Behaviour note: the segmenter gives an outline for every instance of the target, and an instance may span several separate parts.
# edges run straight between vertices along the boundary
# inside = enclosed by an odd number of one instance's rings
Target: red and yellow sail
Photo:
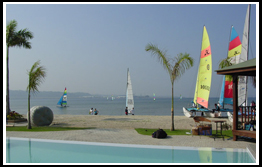
[[[194,102],[203,106],[206,108],[208,108],[208,103],[210,91],[212,74],[212,57],[210,43],[208,34],[205,25],[203,31],[202,43],[201,52],[200,61],[197,79],[196,86],[194,101]]]

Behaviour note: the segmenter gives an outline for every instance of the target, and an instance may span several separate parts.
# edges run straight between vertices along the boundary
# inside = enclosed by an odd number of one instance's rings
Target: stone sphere
[[[48,126],[52,123],[53,119],[53,113],[51,109],[45,106],[33,106],[30,110],[30,119],[32,124],[36,126]]]

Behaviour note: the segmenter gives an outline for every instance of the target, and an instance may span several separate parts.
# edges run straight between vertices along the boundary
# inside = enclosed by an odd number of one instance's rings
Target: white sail
[[[246,15],[244,27],[242,41],[242,50],[239,59],[239,63],[243,62],[248,60],[248,56],[249,40],[249,35],[250,11],[250,6],[249,4],[247,10]],[[238,103],[239,105],[244,104],[242,105],[248,104],[247,101],[247,77],[245,76],[241,76],[239,77],[238,90]]]
[[[134,101],[132,87],[130,75],[129,70],[128,68],[127,73],[127,84],[126,99],[126,107],[128,107],[128,113],[130,113],[130,112],[134,107]]]

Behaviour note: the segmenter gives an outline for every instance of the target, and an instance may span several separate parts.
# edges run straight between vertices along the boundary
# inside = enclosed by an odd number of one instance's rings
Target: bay
[[[89,115],[89,111],[91,107],[99,111],[99,115],[125,115],[126,100],[124,96],[114,96],[117,97],[113,100],[111,100],[111,95],[107,100],[107,96],[102,97],[94,97],[89,94],[88,96],[82,93],[77,94],[72,92],[71,96],[68,91],[68,107],[63,108],[57,107],[57,103],[60,98],[62,94],[61,92],[55,93],[44,93],[40,92],[31,96],[31,107],[36,106],[47,106],[53,111],[54,115]],[[167,116],[171,115],[171,97],[156,97],[156,100],[153,100],[153,97],[144,97],[134,96],[135,108],[135,115],[156,115]],[[10,94],[10,106],[12,111],[15,111],[21,114],[27,114],[28,108],[28,101],[26,93],[15,93],[11,91]],[[182,98],[176,97],[174,100],[174,116],[184,116],[182,109],[184,107],[191,107],[193,98]],[[217,97],[211,97],[209,100],[209,108],[212,109],[214,108],[214,104],[218,102],[219,98]],[[251,103],[252,100],[256,101],[255,97],[248,98],[248,103]],[[232,106],[225,106],[228,108],[232,108]]]

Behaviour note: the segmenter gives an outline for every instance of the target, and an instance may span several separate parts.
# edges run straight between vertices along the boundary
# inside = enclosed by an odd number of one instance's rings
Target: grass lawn
[[[34,127],[33,125],[32,129],[27,129],[27,127],[25,126],[15,126],[13,127],[6,127],[6,131],[19,131],[34,132],[52,131],[59,131],[74,130],[92,129],[94,128],[86,128],[70,127],[52,127],[48,126]]]
[[[72,127],[59,127],[43,126],[37,127],[33,126],[32,129],[27,129],[27,126],[15,126],[13,127],[6,127],[6,131],[19,131],[32,132],[36,132],[53,131],[58,131],[75,130],[91,129],[95,129],[94,128],[90,128]],[[188,132],[190,133],[190,130],[176,129],[175,131],[171,131],[168,129],[163,129],[167,134],[168,135],[190,135],[192,134],[186,134],[186,132]],[[143,135],[147,135],[151,136],[153,132],[154,132],[158,129],[151,129],[137,128],[135,129],[139,134]],[[228,138],[233,137],[232,132],[232,130],[223,130],[222,134],[223,134],[225,138]],[[212,132],[212,134],[213,136],[216,132],[214,129]]]
[[[169,130],[171,129],[163,129],[167,134],[168,135],[192,135],[190,134],[186,134],[186,132],[192,133],[189,131],[191,130],[183,130],[179,129],[172,131]],[[149,135],[151,136],[153,132],[157,131],[157,129],[150,129],[136,128],[135,130],[140,134],[145,135]],[[224,137],[224,138],[228,138],[233,137],[232,130],[223,130],[222,133]],[[216,134],[216,130],[212,130],[212,135],[215,135]],[[210,137],[209,135],[208,137]]]

